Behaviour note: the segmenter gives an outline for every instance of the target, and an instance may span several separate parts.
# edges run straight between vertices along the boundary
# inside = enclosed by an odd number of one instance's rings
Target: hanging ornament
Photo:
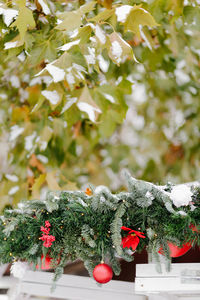
[[[170,251],[170,257],[176,258],[174,257],[179,257],[187,253],[192,247],[191,243],[189,242],[188,242],[181,246],[183,247],[179,247],[174,244],[170,242],[168,242],[168,246]],[[160,248],[160,250],[158,252],[163,255],[164,255],[164,253],[163,248]]]
[[[132,248],[133,251],[135,251],[140,241],[140,238],[145,238],[144,233],[137,231],[131,229],[124,226],[122,226],[121,229],[125,231],[129,231],[127,236],[124,237],[123,236],[121,245],[122,243],[123,248]]]
[[[36,265],[36,269],[47,270],[52,269],[51,264],[52,258],[47,254],[44,260],[44,255],[41,256],[41,267],[40,265]]]
[[[92,190],[90,188],[86,188],[85,193],[86,195],[91,196],[92,194]]]
[[[104,263],[102,263],[98,264],[94,269],[93,272],[93,276],[95,280],[99,283],[103,284],[107,283],[111,280],[113,276],[113,272],[111,267],[108,265]]]

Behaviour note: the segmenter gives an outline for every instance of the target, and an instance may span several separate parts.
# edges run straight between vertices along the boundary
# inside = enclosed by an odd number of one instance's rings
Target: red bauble
[[[36,269],[47,270],[51,269],[52,268],[51,265],[52,258],[47,254],[45,258],[45,259],[44,261],[44,257],[42,254],[41,259],[41,268],[40,265],[36,265]]]
[[[168,246],[170,251],[170,257],[175,257],[173,258],[181,256],[188,252],[192,247],[191,243],[189,242],[188,242],[181,246],[183,247],[179,247],[174,244],[170,242],[168,242]],[[163,249],[162,247],[159,251],[160,254],[165,254],[163,253]]]
[[[94,269],[93,272],[93,276],[95,280],[99,283],[104,284],[108,282],[112,279],[113,275],[113,273],[112,268],[108,265],[104,263],[100,263],[102,264],[98,264]]]
[[[190,226],[190,230],[191,228],[193,232],[195,232],[200,233],[200,232],[195,225],[191,224],[190,224],[189,228]]]

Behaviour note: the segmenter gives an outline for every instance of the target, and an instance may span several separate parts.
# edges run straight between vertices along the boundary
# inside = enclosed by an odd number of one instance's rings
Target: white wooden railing
[[[11,276],[2,276],[0,279],[0,290],[7,289],[7,294],[0,294],[0,300],[11,300],[44,299],[39,297],[48,297],[46,299],[87,300],[172,300],[200,300],[200,263],[186,263],[184,264],[172,264],[172,269],[170,273],[165,272],[164,264],[162,265],[163,271],[160,275],[155,270],[155,264],[140,264],[136,266],[136,279],[135,283],[111,280],[108,284],[100,286],[92,279],[87,277],[74,275],[64,275],[58,280],[56,290],[51,294],[51,289],[53,274],[48,272],[40,271],[27,271],[23,279],[19,281]],[[0,268],[0,272],[3,272],[3,268]],[[4,265],[4,270],[7,268]]]

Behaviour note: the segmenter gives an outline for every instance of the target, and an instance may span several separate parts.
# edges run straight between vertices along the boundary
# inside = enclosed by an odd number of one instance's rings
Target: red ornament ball
[[[44,257],[42,254],[41,259],[41,269],[39,265],[36,265],[36,269],[47,270],[51,269],[52,268],[51,265],[52,258],[47,254],[45,258],[45,259],[44,261]]]
[[[104,284],[108,282],[112,279],[113,275],[113,273],[112,268],[108,265],[104,263],[100,263],[102,264],[98,264],[94,269],[93,272],[93,276],[95,280],[99,283]]]
[[[170,242],[168,242],[168,246],[170,251],[170,257],[179,257],[187,253],[192,247],[191,243],[188,243],[190,242],[184,244],[184,245],[181,246],[183,247],[179,247],[174,244]],[[160,254],[163,254],[163,250],[162,247],[159,251]]]

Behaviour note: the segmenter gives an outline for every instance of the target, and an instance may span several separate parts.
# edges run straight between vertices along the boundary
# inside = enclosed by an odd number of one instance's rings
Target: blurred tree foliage
[[[94,1],[30,0],[0,1],[0,154],[0,184],[1,210],[5,205],[25,199],[42,197],[47,189],[76,189],[88,183],[109,185],[114,191],[121,187],[120,170],[125,167],[129,168],[135,177],[156,182],[171,180],[177,182],[197,180],[200,174],[199,157],[200,121],[199,117],[200,55],[200,13],[199,0],[176,0],[116,1],[104,0]]]

